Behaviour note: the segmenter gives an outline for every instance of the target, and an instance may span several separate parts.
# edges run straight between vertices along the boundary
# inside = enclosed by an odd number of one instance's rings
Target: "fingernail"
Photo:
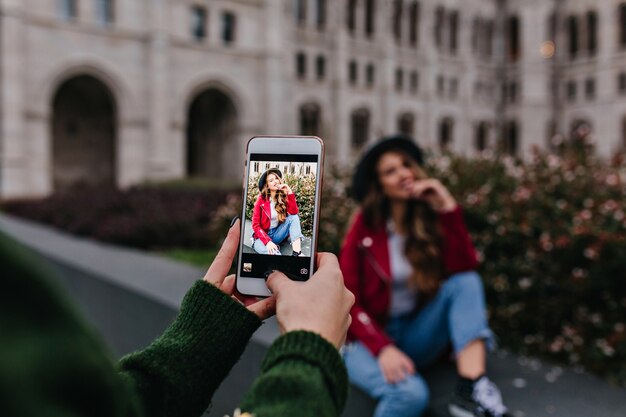
[[[231,220],[229,228],[231,228],[236,222],[239,218],[239,216],[236,216]]]
[[[272,271],[266,271],[266,273],[264,274],[264,278],[267,282],[267,280],[272,273],[277,272],[274,270],[270,270]]]

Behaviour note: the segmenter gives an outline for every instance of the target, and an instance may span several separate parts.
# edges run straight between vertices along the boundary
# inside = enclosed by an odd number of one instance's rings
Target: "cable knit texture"
[[[207,407],[212,395],[243,352],[251,336],[261,323],[257,316],[253,314],[215,287],[203,281],[198,281],[189,291],[183,301],[179,315],[165,333],[144,350],[130,354],[121,360],[120,369],[135,380],[144,400],[145,409],[149,415],[184,416],[193,416],[201,414]]]
[[[261,374],[242,403],[242,410],[251,412],[257,417],[286,416],[297,416],[301,417],[312,416],[328,417],[340,415],[345,405],[348,384],[346,368],[336,348],[319,335],[304,331],[288,332],[275,341],[263,362]],[[291,401],[284,401],[287,397]]]

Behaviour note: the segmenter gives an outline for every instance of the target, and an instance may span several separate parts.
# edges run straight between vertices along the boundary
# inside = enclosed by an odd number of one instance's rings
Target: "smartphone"
[[[315,268],[322,178],[323,174],[324,143],[319,137],[302,137],[258,136],[250,139],[247,145],[243,190],[243,199],[240,246],[238,254],[236,288],[242,294],[256,296],[267,296],[272,295],[264,282],[273,270],[281,271],[291,279],[301,281],[309,279]]]

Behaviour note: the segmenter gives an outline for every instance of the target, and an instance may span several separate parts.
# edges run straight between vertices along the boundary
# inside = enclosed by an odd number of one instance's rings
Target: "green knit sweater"
[[[99,339],[47,277],[49,273],[38,266],[37,260],[0,233],[0,417],[44,416],[72,417],[79,416],[200,416],[208,406],[215,391],[243,352],[251,336],[261,323],[256,316],[211,285],[199,280],[184,297],[179,315],[164,333],[145,349],[126,356],[117,365]],[[262,365],[261,373],[244,399],[241,408],[258,416],[339,416],[344,406],[347,393],[347,375],[342,360],[334,347],[316,334],[300,331],[286,334],[277,339],[270,348]]]

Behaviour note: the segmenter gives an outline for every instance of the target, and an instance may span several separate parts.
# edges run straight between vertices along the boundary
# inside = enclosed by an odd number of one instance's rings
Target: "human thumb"
[[[290,279],[280,271],[273,271],[268,277],[266,281],[267,286],[270,291],[274,294],[279,293],[282,287],[291,283]]]

